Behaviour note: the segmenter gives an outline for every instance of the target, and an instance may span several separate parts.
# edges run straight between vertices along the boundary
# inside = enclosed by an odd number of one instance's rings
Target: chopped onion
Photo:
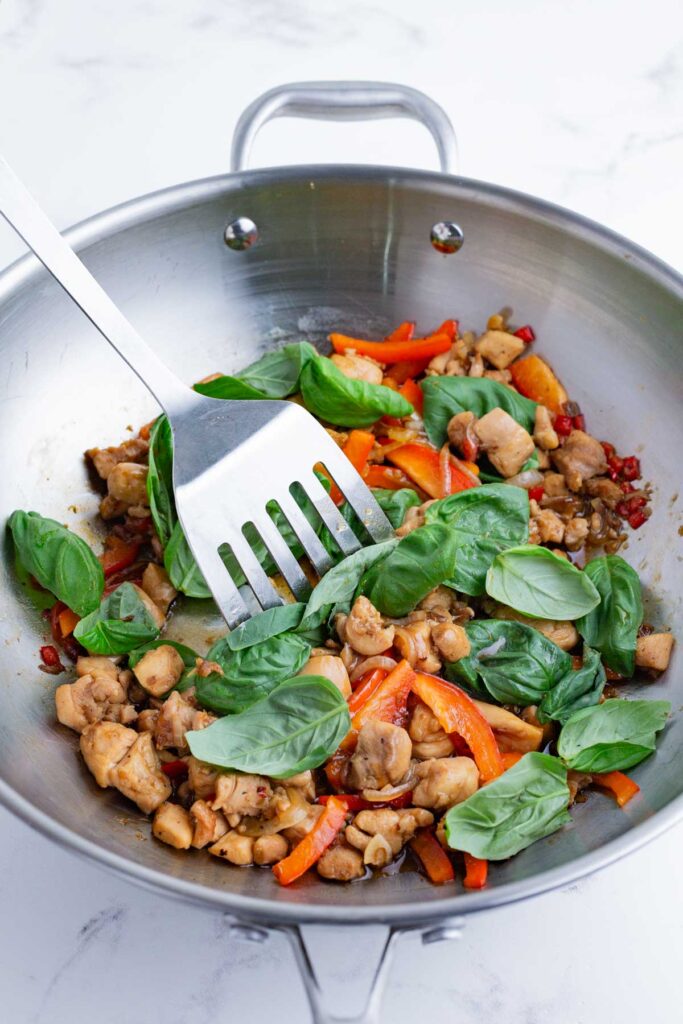
[[[294,787],[287,787],[286,792],[290,802],[288,807],[281,813],[272,818],[265,819],[254,817],[244,817],[237,828],[238,833],[253,837],[273,834],[294,826],[298,824],[308,816],[311,806],[306,800],[300,790]]]
[[[415,780],[414,771],[411,769],[405,779],[399,784],[395,786],[386,786],[381,789],[365,789],[361,791],[361,797],[369,802],[379,803],[388,802],[397,798],[412,790],[415,784]]]
[[[382,655],[378,655],[363,659],[356,665],[350,675],[350,681],[354,682],[363,675],[376,669],[384,669],[390,672],[395,668],[397,664],[396,660],[390,657]]]
[[[529,469],[505,480],[506,484],[519,487],[527,490],[533,487],[544,484],[544,477],[537,469]]]

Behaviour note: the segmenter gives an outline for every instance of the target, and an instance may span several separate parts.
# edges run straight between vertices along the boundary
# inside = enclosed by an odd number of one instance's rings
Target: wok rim
[[[609,865],[649,843],[683,819],[683,793],[640,824],[581,857],[518,882],[426,902],[418,901],[382,906],[288,903],[215,889],[140,865],[131,859],[112,852],[63,825],[36,807],[0,778],[0,802],[25,823],[63,847],[140,886],[189,902],[232,912],[238,918],[277,925],[322,922],[351,925],[376,923],[416,925],[506,905],[570,884]],[[480,200],[539,219],[633,263],[634,269],[648,276],[683,302],[683,276],[649,251],[599,223],[560,206],[519,191],[468,178],[406,168],[339,164],[275,167],[218,175],[167,187],[121,203],[82,220],[62,233],[77,251],[142,221],[229,193],[234,188],[300,181],[344,179],[346,183],[370,183],[451,187],[467,198]],[[26,285],[44,268],[30,252],[10,264],[0,275],[0,304]]]

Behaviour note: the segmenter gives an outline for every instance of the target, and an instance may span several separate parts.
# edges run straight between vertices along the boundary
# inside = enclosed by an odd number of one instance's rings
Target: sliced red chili
[[[544,494],[544,489],[543,485],[538,485],[528,489],[528,495],[530,500],[540,501]]]
[[[572,418],[572,424],[574,429],[578,430],[585,431],[586,425],[585,417],[581,412]]]
[[[186,761],[182,759],[179,759],[168,762],[162,763],[161,768],[165,775],[174,781],[186,778],[188,774],[188,765]]]
[[[637,529],[644,524],[649,517],[644,511],[637,511],[628,517],[628,522],[632,529],[636,530]]]
[[[614,445],[604,441],[600,443],[606,457],[608,459],[615,454],[615,449]]]
[[[630,481],[640,478],[641,474],[640,460],[635,456],[630,456],[623,459],[622,475],[625,480]]]
[[[40,646],[40,656],[43,664],[49,668],[58,668],[63,669],[57,649],[51,645]]]
[[[559,415],[555,417],[554,428],[557,434],[561,436],[568,436],[571,432],[573,428],[572,417],[565,415]]]
[[[530,325],[525,325],[514,332],[514,335],[528,344],[536,340],[535,333]]]

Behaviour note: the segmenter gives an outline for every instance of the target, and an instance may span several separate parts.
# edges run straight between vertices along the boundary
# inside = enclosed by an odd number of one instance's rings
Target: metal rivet
[[[239,217],[225,227],[224,238],[225,244],[234,251],[243,251],[255,244],[259,237],[259,232],[257,226],[250,218],[244,217]]]
[[[462,246],[464,242],[464,234],[460,226],[454,222],[446,221],[442,221],[433,225],[430,235],[431,245],[439,252],[445,254],[452,254],[458,251]]]

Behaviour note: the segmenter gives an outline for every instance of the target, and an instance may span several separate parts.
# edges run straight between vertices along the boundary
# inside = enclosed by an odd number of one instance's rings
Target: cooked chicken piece
[[[145,592],[158,607],[165,616],[171,604],[177,596],[177,591],[173,586],[165,569],[156,563],[150,562],[145,568],[142,579],[142,588]]]
[[[302,791],[302,795],[308,800],[313,801],[316,795],[315,781],[311,770],[307,770],[294,776],[291,776],[284,780],[287,787],[293,787]]]
[[[559,437],[554,429],[550,412],[544,405],[538,403],[535,415],[535,420],[533,438],[537,446],[544,451],[553,450],[559,446]]]
[[[287,855],[289,847],[286,839],[281,835],[276,833],[271,835],[262,835],[255,839],[253,846],[253,862],[258,865],[268,865],[276,863],[281,860]]]
[[[96,671],[78,678],[72,683],[61,684],[55,691],[55,700],[57,717],[60,723],[81,733],[89,724],[104,720],[128,725],[138,717],[134,707],[127,703],[127,689],[120,681],[108,672]]]
[[[555,724],[551,721],[544,723],[539,722],[537,715],[538,707],[534,705],[530,705],[521,709],[520,716],[523,721],[534,726],[542,729],[543,733],[542,747],[553,740],[555,736],[556,730]]]
[[[431,625],[431,637],[441,657],[447,662],[454,662],[469,655],[471,647],[467,634],[462,626],[451,622],[444,622]]]
[[[364,852],[370,847],[369,859],[365,863],[371,863],[375,866],[383,866],[388,862],[385,858],[388,850],[394,858],[406,843],[413,837],[419,828],[426,827],[433,823],[435,817],[428,811],[421,808],[414,808],[395,810],[383,808],[375,810],[363,810],[357,814],[352,825],[346,826],[345,837],[350,845]],[[375,837],[382,837],[379,841],[370,844]]]
[[[479,787],[479,772],[474,761],[468,757],[448,757],[426,760],[417,767],[415,774],[419,781],[413,792],[412,800],[415,805],[436,810],[445,810],[471,796]]]
[[[468,375],[470,378],[481,378],[484,374],[484,364],[482,356],[478,354],[474,354],[471,360]]]
[[[253,864],[253,853],[254,839],[232,830],[227,832],[216,842],[208,848],[208,853],[225,859],[234,865],[245,866]]]
[[[147,496],[146,483],[148,470],[146,466],[131,462],[121,462],[113,467],[107,478],[108,493],[114,500],[122,502],[127,506],[136,505],[142,505],[147,503]]]
[[[355,790],[372,789],[381,789],[386,786],[394,786],[399,784],[409,770],[412,751],[412,745],[409,734],[403,728],[382,721],[368,721],[361,727],[356,748],[351,758],[348,775],[348,785]]]
[[[210,843],[214,843],[228,831],[228,824],[223,814],[212,809],[206,801],[200,799],[194,801],[190,808],[190,815],[193,827],[193,832],[191,845],[195,848],[202,849]]]
[[[601,499],[608,508],[614,508],[618,503],[624,499],[624,494],[619,485],[608,477],[595,477],[585,482],[585,491],[589,496]]]
[[[169,798],[172,792],[172,787],[167,777],[161,770],[159,759],[153,745],[151,734],[147,732],[136,735],[136,740],[122,759],[110,772],[110,783],[118,789],[125,796],[137,804],[142,811],[148,814]]]
[[[564,543],[566,548],[570,551],[577,551],[582,547],[589,532],[589,523],[584,517],[573,517],[566,523],[564,533]]]
[[[324,811],[323,805],[319,804],[311,804],[309,808],[307,816],[295,825],[282,830],[282,835],[289,841],[294,844],[298,843],[306,835],[310,832]]]
[[[431,710],[424,703],[418,702],[413,709],[408,729],[413,745],[413,756],[421,760],[425,760],[450,756],[453,751],[453,744],[449,737],[439,724],[438,720]]]
[[[430,499],[419,506],[412,506],[406,510],[402,524],[396,531],[397,537],[403,537],[425,523],[425,513],[428,507],[433,504],[435,499]]]
[[[486,379],[494,380],[509,387],[511,383],[512,376],[509,370],[505,369],[506,370],[488,370],[484,372],[483,377]]]
[[[539,750],[543,740],[543,729],[525,722],[514,714],[500,707],[476,700],[474,703],[490,725],[492,729],[501,752],[527,752]]]
[[[329,847],[322,855],[316,865],[318,872],[323,878],[345,882],[361,878],[366,874],[362,854],[342,840]]]
[[[504,330],[487,330],[478,340],[475,345],[475,351],[482,356],[498,370],[505,370],[525,349],[525,341]]]
[[[244,774],[233,772],[222,772],[218,775],[215,796],[211,805],[214,810],[222,810],[226,816],[237,815],[259,816],[267,809],[273,795],[273,790],[269,781],[266,777],[258,775]]]
[[[219,774],[214,768],[192,756],[187,759],[188,771],[188,781],[192,791],[198,799],[207,800],[214,798],[216,791]]]
[[[563,475],[569,488],[575,492],[580,490],[583,482],[597,476],[605,474],[608,468],[605,453],[600,443],[593,437],[581,430],[573,430],[567,438],[563,447],[559,448],[553,452],[552,458],[554,463]]]
[[[80,749],[85,762],[100,787],[105,788],[110,785],[109,777],[111,771],[125,755],[137,738],[137,734],[134,730],[114,722],[99,721],[87,726],[82,732],[80,740]]]
[[[126,504],[115,499],[111,495],[107,494],[102,499],[99,506],[99,514],[104,521],[108,521],[119,518],[125,515],[128,507]]]
[[[379,654],[391,647],[394,640],[394,625],[384,626],[379,612],[366,597],[360,596],[355,601],[352,608],[343,625],[344,636],[342,639],[360,654],[368,656]]]
[[[96,672],[110,675],[117,680],[120,668],[109,658],[102,656],[81,656],[77,659],[75,668],[77,676],[82,677]]]
[[[427,367],[427,373],[431,375],[442,375],[449,372],[449,366],[452,374],[462,375],[464,372],[464,368],[463,364],[468,357],[469,353],[468,347],[462,338],[457,338],[449,350],[432,358]]]
[[[366,357],[351,353],[339,354],[333,353],[330,358],[336,367],[348,378],[374,384],[381,384],[383,379],[383,372],[381,367],[373,360]]]
[[[352,690],[347,670],[341,658],[330,654],[312,656],[300,671],[298,675],[313,675],[322,676],[330,680],[339,690],[344,697],[348,698],[351,694]]]
[[[572,649],[578,642],[579,637],[574,623],[570,621],[554,620],[547,620],[530,618],[506,606],[497,604],[491,609],[491,614],[494,618],[521,622],[536,629],[562,649],[567,651]]]
[[[161,706],[154,733],[157,749],[172,748],[182,751],[188,749],[185,738],[186,732],[193,730],[196,708],[185,699],[184,695],[174,690]]]
[[[179,682],[184,670],[184,661],[176,649],[170,645],[165,644],[146,652],[132,669],[138,681],[145,690],[154,697],[161,697],[174,687]]]
[[[551,464],[549,452],[541,449],[537,446],[535,448],[535,454],[538,464],[538,470],[541,471],[549,469]]]
[[[534,442],[526,430],[501,408],[495,408],[477,421],[474,430],[482,449],[486,451],[494,468],[506,478],[516,475],[524,464],[534,452]]]
[[[668,668],[675,637],[670,633],[655,633],[637,638],[635,661],[636,666],[653,671],[662,672]]]
[[[565,480],[561,473],[551,472],[546,472],[544,475],[543,484],[545,495],[549,498],[566,496],[568,492]]]
[[[192,843],[193,833],[193,827],[190,815],[187,810],[178,804],[166,802],[157,807],[152,824],[152,833],[159,840],[179,850],[189,849]]]
[[[411,666],[419,671],[430,673],[438,672],[441,667],[441,660],[432,641],[432,625],[428,620],[423,619],[395,627],[394,646],[402,658],[408,661]]]
[[[106,480],[116,465],[120,463],[135,463],[143,461],[147,455],[149,446],[147,441],[138,437],[124,441],[121,445],[109,447],[105,449],[94,448],[86,451],[85,455],[92,461],[99,476]]]
[[[588,787],[592,781],[592,775],[576,771],[569,769],[567,773],[567,782],[570,794],[569,802],[568,806],[573,805],[580,792]]]
[[[441,609],[451,612],[458,610],[461,606],[461,602],[459,602],[456,593],[448,587],[440,585],[433,590],[419,603],[418,608],[429,613],[434,610]]]
[[[165,625],[165,616],[161,610],[143,589],[135,584],[132,584],[138,596],[151,616],[156,626],[159,630]]]
[[[159,710],[155,708],[144,708],[138,715],[136,722],[136,727],[139,732],[147,732],[154,733],[157,723],[159,715]]]
[[[542,543],[551,543],[558,544],[562,542],[565,530],[565,526],[562,520],[556,513],[549,509],[541,509],[533,518],[538,530],[540,539]]]
[[[476,421],[475,415],[470,411],[464,411],[454,415],[449,421],[447,427],[447,433],[450,444],[454,447],[461,449],[465,440],[469,438],[473,443],[477,443],[476,438],[473,432]]]

